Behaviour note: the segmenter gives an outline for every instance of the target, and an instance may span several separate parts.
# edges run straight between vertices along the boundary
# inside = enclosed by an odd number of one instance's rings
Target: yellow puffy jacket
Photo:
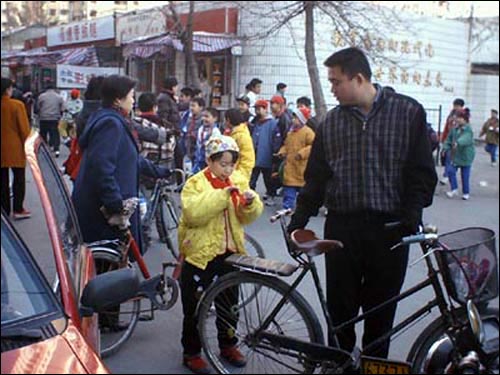
[[[284,186],[301,187],[305,186],[304,174],[315,136],[314,132],[307,125],[296,131],[292,131],[288,133],[284,144],[278,153],[281,155],[286,155],[283,183]],[[297,155],[300,155],[300,160],[295,159]]]
[[[238,253],[247,254],[244,245],[244,232],[243,225],[249,224],[258,218],[264,209],[257,193],[250,206],[246,207],[238,206],[237,213],[228,191],[224,189],[214,189],[202,171],[189,179],[183,189],[181,194],[182,212],[178,234],[180,250],[187,262],[201,269],[205,269],[208,263],[217,256],[224,253],[222,246],[225,234],[225,210],[228,214],[229,225]],[[242,192],[249,190],[248,181],[239,171],[235,171],[231,177],[233,184]]]
[[[242,123],[232,129],[230,136],[235,140],[240,150],[240,153],[236,168],[239,172],[240,171],[249,181],[251,176],[252,171],[255,166],[255,154],[253,142],[248,127],[246,123]]]

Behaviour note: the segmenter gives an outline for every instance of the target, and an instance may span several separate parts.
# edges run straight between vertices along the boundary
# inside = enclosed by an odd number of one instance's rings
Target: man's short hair
[[[212,107],[209,107],[205,109],[205,111],[211,114],[215,119],[219,120],[219,112],[216,108]]]
[[[302,105],[306,106],[307,107],[311,107],[312,103],[311,99],[305,96],[301,96],[303,97],[299,97],[296,101],[297,106]]]
[[[183,87],[180,92],[185,96],[192,98],[195,96],[192,88],[188,87]]]
[[[498,111],[495,109],[491,109],[491,112],[497,115],[498,115]]]
[[[283,89],[287,88],[287,85],[284,83],[281,82],[277,84],[276,89],[278,91],[282,90]]]
[[[149,92],[147,92],[141,94],[138,99],[138,108],[139,108],[141,112],[149,112],[153,111],[155,105],[157,105],[157,101],[156,97],[153,93]]]
[[[204,99],[199,97],[196,97],[192,99],[191,103],[197,103],[200,107],[204,108],[206,104]]]
[[[175,76],[174,78],[173,76],[171,77],[169,77],[165,78],[164,83],[164,88],[168,90],[172,90],[173,88],[174,87],[178,85],[178,81]]]
[[[336,66],[340,67],[343,74],[345,74],[352,79],[358,74],[362,74],[368,81],[371,81],[372,72],[367,58],[363,51],[355,47],[350,47],[334,53],[325,60],[324,65],[327,67],[332,68]]]
[[[453,102],[454,107],[455,105],[463,107],[465,104],[464,100],[460,98],[456,98]]]

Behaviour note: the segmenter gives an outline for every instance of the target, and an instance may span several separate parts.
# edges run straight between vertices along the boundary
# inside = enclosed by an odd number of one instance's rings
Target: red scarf
[[[206,168],[204,171],[205,176],[211,184],[214,189],[223,189],[227,187],[233,186],[233,185],[230,179],[222,180],[218,178],[213,176],[209,168]],[[245,205],[246,201],[244,195],[236,191],[231,191],[231,197],[232,201],[235,208],[237,211],[238,204]]]

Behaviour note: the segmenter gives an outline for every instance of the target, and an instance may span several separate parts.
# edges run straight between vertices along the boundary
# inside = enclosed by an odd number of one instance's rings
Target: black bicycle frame
[[[292,284],[284,297],[273,310],[256,332],[257,337],[265,338],[268,343],[276,347],[293,350],[313,356],[309,358],[319,361],[330,361],[333,352],[329,350],[318,351],[318,344],[311,343],[280,335],[265,332],[266,327],[270,324],[276,315],[287,300],[288,296],[296,289],[307,273],[311,272],[327,325],[329,341],[334,343],[334,349],[339,354],[346,353],[339,347],[336,335],[341,329],[364,320],[369,316],[391,304],[396,303],[418,292],[431,285],[435,293],[435,297],[424,306],[380,337],[366,346],[363,350],[370,350],[405,328],[438,305],[441,314],[451,325],[455,319],[450,312],[438,276],[440,272],[438,262],[438,270],[435,269],[429,256],[429,250],[439,245],[420,244],[428,270],[428,278],[411,288],[352,319],[334,327],[328,311],[316,266],[313,260],[307,261],[301,259],[301,255],[296,254],[291,250],[287,238],[287,246],[291,256],[302,264],[303,270]],[[283,231],[286,237],[286,225],[282,217],[281,224]]]

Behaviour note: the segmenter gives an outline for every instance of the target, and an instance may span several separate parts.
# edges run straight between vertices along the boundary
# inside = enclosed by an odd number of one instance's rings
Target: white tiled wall
[[[392,31],[390,26],[383,38],[387,41],[391,39],[401,42],[407,40],[413,48],[417,42],[422,42],[422,57],[417,53],[392,55],[397,58],[400,67],[396,69],[397,79],[393,81],[389,80],[389,66],[372,61],[372,71],[383,68],[384,74],[378,83],[394,87],[397,91],[415,98],[427,108],[443,107],[443,118],[445,118],[451,106],[452,101],[457,97],[465,98],[468,67],[468,53],[467,46],[468,30],[467,25],[458,21],[410,16],[405,16],[405,25],[410,25],[407,30]],[[297,17],[289,28],[283,28],[276,36],[244,43],[241,61],[240,92],[252,78],[257,77],[264,81],[262,95],[267,98],[274,94],[277,82],[285,82],[288,86],[287,97],[290,102],[303,95],[312,96],[304,52],[304,29],[305,21],[304,17]],[[316,55],[325,98],[330,109],[336,102],[330,91],[323,62],[329,55],[344,47],[335,47],[332,40],[334,28],[329,20],[316,18],[315,24],[316,38]],[[240,35],[254,35],[262,20],[241,12]],[[402,68],[406,68],[410,75],[408,84],[401,81]],[[432,57],[426,56],[423,49],[430,43],[434,53]],[[421,85],[412,82],[414,72],[421,74]],[[430,74],[431,86],[423,86],[428,71]],[[442,87],[437,86],[436,79],[439,72],[441,76]],[[430,122],[438,122],[436,117]]]

